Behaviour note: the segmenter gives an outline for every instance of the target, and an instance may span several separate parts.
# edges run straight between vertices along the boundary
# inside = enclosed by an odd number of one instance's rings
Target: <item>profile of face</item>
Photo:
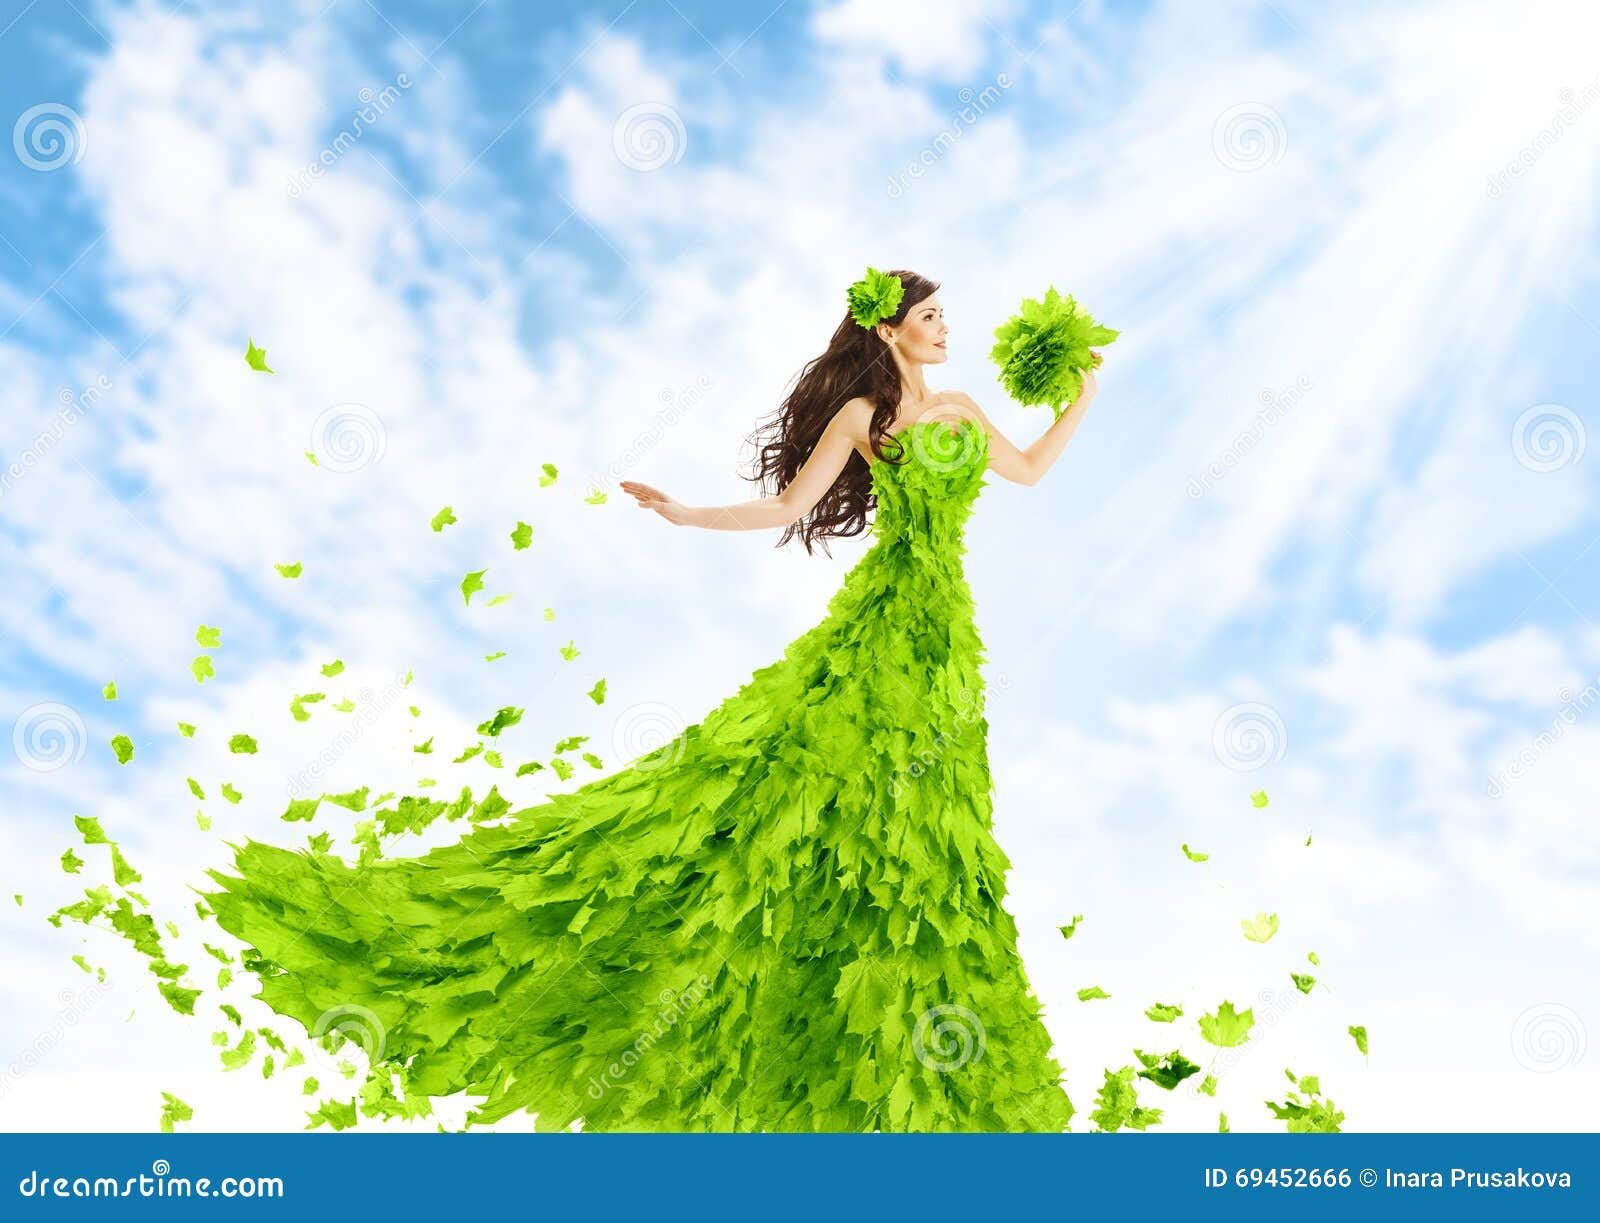
[[[944,322],[943,308],[936,292],[917,303],[898,326],[882,325],[880,333],[905,360],[925,364],[944,363],[948,358],[946,344],[948,329]]]

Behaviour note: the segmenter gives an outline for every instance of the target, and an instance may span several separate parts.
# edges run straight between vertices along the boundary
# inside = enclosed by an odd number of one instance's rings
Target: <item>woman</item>
[[[1079,399],[1026,451],[1011,445],[967,395],[929,390],[923,367],[946,360],[946,328],[935,284],[911,272],[868,273],[826,352],[807,366],[777,415],[759,467],[777,494],[729,507],[687,508],[647,485],[624,482],[639,504],[675,523],[734,530],[781,527],[805,543],[861,532],[873,508],[875,543],[852,569],[821,622],[698,724],[616,774],[516,813],[492,796],[471,811],[407,798],[413,819],[507,817],[419,858],[345,862],[247,842],[209,900],[221,925],[251,945],[264,1001],[313,1030],[359,1038],[372,1062],[363,1096],[368,1114],[417,1115],[430,1097],[461,1091],[485,1099],[468,1124],[531,1110],[542,1129],[735,1131],[1063,1131],[1073,1113],[1002,902],[1009,861],[993,839],[980,642],[962,566],[964,524],[987,470],[1032,485],[1058,458],[1097,390],[1092,372]]]

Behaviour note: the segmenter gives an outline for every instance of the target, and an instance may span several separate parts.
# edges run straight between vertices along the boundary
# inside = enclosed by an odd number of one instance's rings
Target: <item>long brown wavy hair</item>
[[[869,446],[874,456],[896,462],[896,455],[885,455],[880,447],[887,428],[897,417],[902,392],[899,372],[889,348],[875,329],[861,327],[847,310],[824,352],[802,368],[778,410],[749,438],[759,450],[755,472],[746,478],[760,483],[764,493],[778,493],[788,486],[815,447],[827,425],[848,400],[867,398],[874,408],[869,427]],[[798,534],[809,555],[817,541],[828,555],[827,538],[856,536],[865,529],[869,513],[875,506],[869,463],[854,450],[835,482],[807,515],[786,527],[776,544],[781,547]],[[888,273],[899,277],[905,292],[896,314],[881,321],[899,326],[915,306],[937,291],[940,285],[906,269]]]

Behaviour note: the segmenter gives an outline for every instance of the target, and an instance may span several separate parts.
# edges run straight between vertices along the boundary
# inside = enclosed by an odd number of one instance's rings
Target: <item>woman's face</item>
[[[946,339],[948,331],[943,318],[943,308],[936,293],[919,302],[911,310],[902,324],[891,329],[894,336],[894,346],[901,356],[911,361],[930,364],[947,361]]]

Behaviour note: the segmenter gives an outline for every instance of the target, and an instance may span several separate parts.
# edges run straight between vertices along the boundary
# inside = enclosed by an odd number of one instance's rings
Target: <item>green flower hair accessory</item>
[[[1108,344],[1121,333],[1098,324],[1072,296],[1060,296],[1052,285],[1042,301],[1025,299],[1019,313],[995,330],[997,342],[989,356],[1001,369],[1001,380],[1010,396],[1023,405],[1049,405],[1058,419],[1065,403],[1073,402],[1082,391],[1084,372],[1097,364],[1090,347]]]
[[[870,329],[896,313],[904,296],[904,288],[900,277],[878,271],[868,266],[865,277],[850,286],[847,295],[851,315],[859,326]]]

